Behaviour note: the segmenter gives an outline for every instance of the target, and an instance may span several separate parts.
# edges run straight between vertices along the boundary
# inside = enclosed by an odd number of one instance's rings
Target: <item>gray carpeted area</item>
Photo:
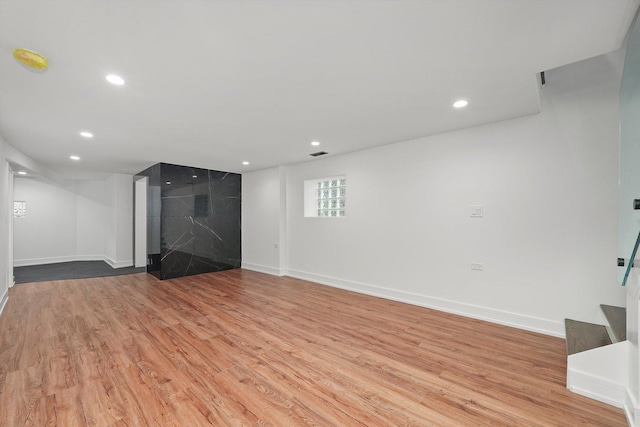
[[[137,268],[133,267],[127,267],[115,269],[103,261],[77,261],[71,262],[18,267],[14,267],[14,279],[16,284],[57,280],[79,279],[84,278],[112,276],[146,272],[146,267]]]

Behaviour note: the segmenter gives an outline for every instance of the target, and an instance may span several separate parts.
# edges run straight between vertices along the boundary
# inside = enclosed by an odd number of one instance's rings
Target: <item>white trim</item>
[[[8,290],[6,290],[2,298],[1,300],[0,298],[0,317],[8,301],[9,296],[8,295]]]
[[[74,257],[73,257],[72,261],[101,261],[105,260],[105,256],[101,255],[78,255]]]
[[[624,397],[626,386],[600,377],[595,376],[590,373],[567,369],[567,381],[572,384],[569,390],[575,393],[619,408],[623,407]]]
[[[277,276],[283,276],[284,272],[280,269],[272,267],[256,264],[242,262],[241,267],[243,269],[245,269]]]
[[[19,260],[14,260],[14,266],[17,267],[39,265],[60,263],[78,261],[104,261],[109,264],[113,268],[120,268],[133,266],[133,260],[131,259],[116,262],[103,255],[80,255],[78,256],[71,256],[29,259]]]
[[[75,256],[63,256],[59,257],[37,258],[30,259],[26,259],[18,260],[14,259],[13,265],[16,267],[28,266],[37,265],[50,264],[75,261],[80,260]],[[100,256],[90,260],[103,260],[104,256]],[[87,260],[86,258],[81,260]]]
[[[361,283],[289,269],[284,274],[293,277],[347,290],[410,304],[438,310],[477,319],[544,334],[563,338],[565,337],[564,324],[560,322],[470,304],[438,298]]]
[[[640,426],[640,408],[637,403],[629,387],[626,388],[624,405],[623,407],[629,426],[633,427]]]
[[[13,287],[15,283],[15,280],[13,268],[14,250],[13,251],[14,241],[14,216],[13,208],[14,190],[14,174],[11,165],[7,160],[8,178],[8,182],[7,189],[8,193],[7,222],[7,254],[6,279],[7,287]]]
[[[573,392],[620,408],[624,406],[626,390],[628,383],[628,356],[630,343],[626,341],[616,343],[569,355],[567,359],[567,388]]]
[[[106,256],[102,259],[107,263],[111,266],[111,267],[115,269],[119,268],[130,267],[134,265],[134,263],[133,259],[117,261],[112,260]]]

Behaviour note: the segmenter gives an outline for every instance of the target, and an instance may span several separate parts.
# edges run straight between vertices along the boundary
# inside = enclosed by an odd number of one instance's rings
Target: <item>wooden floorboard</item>
[[[565,389],[566,359],[565,340],[288,278],[275,277],[241,269],[164,281],[147,274],[15,285],[0,321],[0,426],[232,426],[249,425],[272,426],[478,426],[482,425],[515,426],[626,426],[622,410],[574,394]]]

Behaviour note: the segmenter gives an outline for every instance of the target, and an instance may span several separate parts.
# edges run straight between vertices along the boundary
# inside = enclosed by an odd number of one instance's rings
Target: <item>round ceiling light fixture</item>
[[[248,165],[251,163],[247,161],[243,161],[242,164],[244,165]]]
[[[48,69],[48,60],[42,55],[36,52],[26,49],[22,48],[18,48],[13,51],[14,58],[22,64],[33,69],[42,71]]]
[[[25,175],[28,173],[24,171],[19,171],[18,174],[21,175]]]
[[[468,105],[468,101],[462,99],[455,102],[454,101],[453,107],[458,109],[466,107]]]
[[[311,142],[311,145],[314,146],[319,146],[320,144],[320,142],[318,141],[315,141]]]
[[[71,155],[69,158],[72,160],[76,161],[80,160],[80,157],[76,155]]]
[[[119,86],[124,85],[125,82],[123,78],[117,75],[110,74],[112,75],[106,75],[106,80],[110,83],[114,85],[118,85]]]
[[[79,133],[82,137],[87,138],[93,138],[94,135],[90,132],[84,131],[82,131]]]

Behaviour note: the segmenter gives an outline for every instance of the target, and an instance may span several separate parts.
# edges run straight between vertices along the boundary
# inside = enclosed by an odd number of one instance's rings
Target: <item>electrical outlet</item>
[[[484,267],[485,266],[481,263],[473,262],[471,264],[471,269],[477,271],[483,271]]]
[[[473,205],[475,206],[470,206],[470,217],[475,218],[482,218],[483,216],[483,206],[479,205]]]

